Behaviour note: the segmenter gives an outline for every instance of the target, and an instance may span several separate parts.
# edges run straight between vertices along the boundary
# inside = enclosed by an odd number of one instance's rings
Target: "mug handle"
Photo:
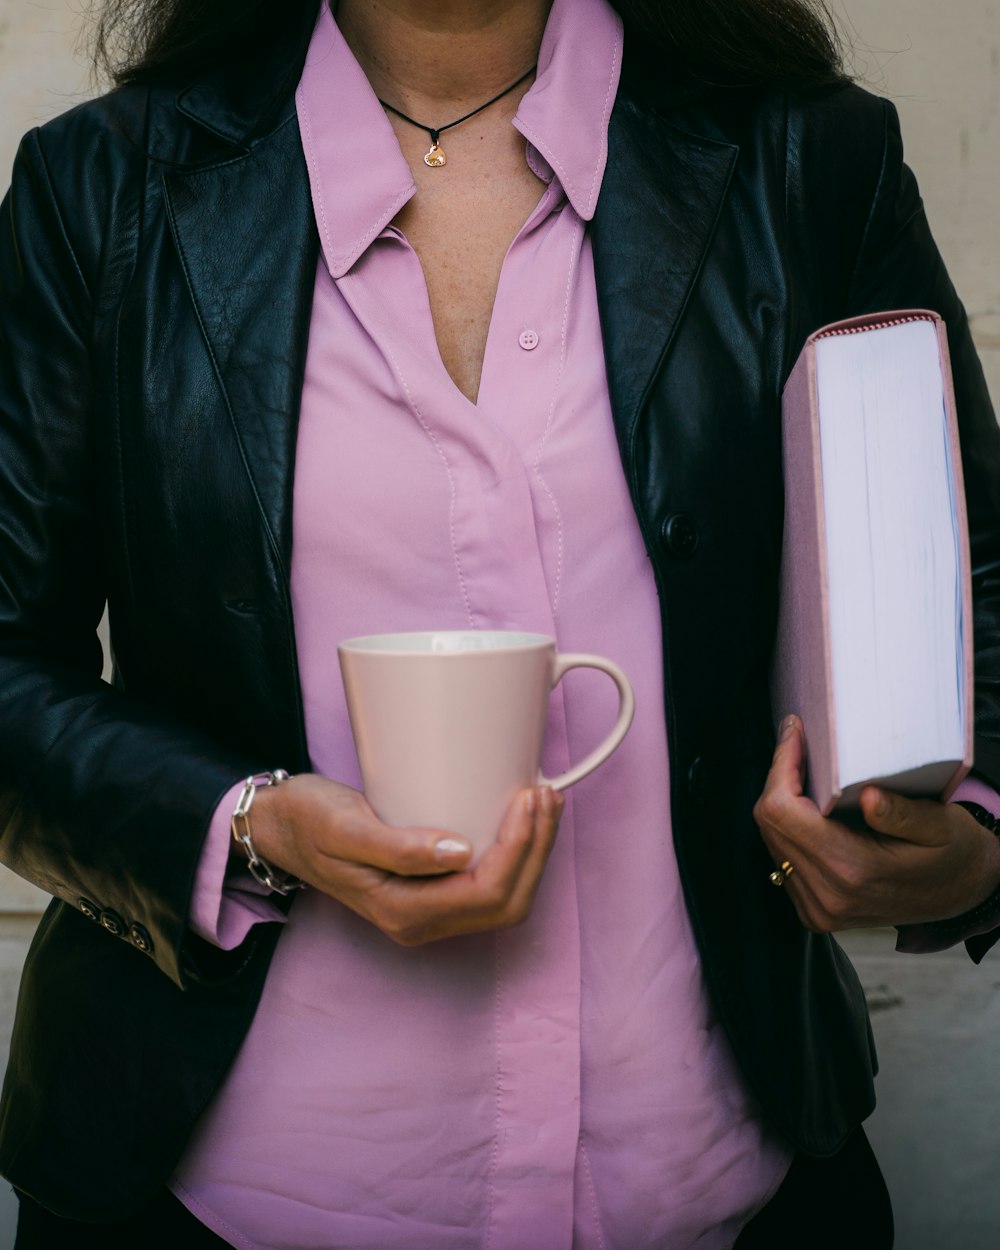
[[[597,669],[609,675],[615,683],[619,696],[619,707],[616,723],[605,739],[577,765],[551,779],[539,775],[538,784],[560,791],[568,788],[589,774],[608,758],[619,746],[630,726],[634,715],[634,694],[629,681],[622,669],[612,661],[595,655],[567,653],[555,656],[552,685],[553,689],[566,673],[573,668],[586,667]]]

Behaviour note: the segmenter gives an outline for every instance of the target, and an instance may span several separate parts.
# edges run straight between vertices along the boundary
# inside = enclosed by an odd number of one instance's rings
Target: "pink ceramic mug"
[[[610,660],[587,654],[557,654],[554,641],[545,635],[498,631],[442,631],[377,635],[347,640],[337,648],[366,797],[379,817],[388,824],[429,826],[464,835],[473,843],[473,865],[496,838],[504,812],[519,789],[538,784],[564,790],[591,772],[618,747],[631,724],[635,700],[627,676]],[[581,666],[607,672],[619,690],[617,722],[602,743],[574,767],[551,779],[538,770],[550,691],[568,670]]]

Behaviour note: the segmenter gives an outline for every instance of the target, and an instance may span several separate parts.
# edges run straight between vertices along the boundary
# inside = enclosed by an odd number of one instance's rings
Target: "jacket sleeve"
[[[149,955],[178,985],[197,970],[197,940],[188,931],[188,907],[202,846],[214,809],[234,781],[260,765],[176,723],[101,681],[101,651],[95,631],[106,598],[95,469],[94,401],[88,342],[94,301],[50,181],[36,131],[23,141],[0,217],[0,859],[18,873],[104,926],[109,940],[132,943],[137,959]]]
[[[939,312],[947,327],[955,387],[970,533],[974,613],[975,723],[974,773],[996,791],[1000,790],[1000,433],[964,309],[949,278],[932,236],[913,174],[905,164],[896,110],[890,102],[881,100],[885,138],[883,164],[850,287],[850,315],[882,310],[919,307]],[[1000,929],[968,940],[968,949],[977,962],[1000,937]]]

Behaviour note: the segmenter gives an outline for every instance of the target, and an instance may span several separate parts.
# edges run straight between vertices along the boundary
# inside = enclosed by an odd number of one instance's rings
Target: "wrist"
[[[286,805],[282,800],[283,783],[290,781],[287,773],[279,769],[272,772],[259,773],[247,778],[239,794],[232,818],[231,827],[236,853],[244,858],[248,870],[258,883],[279,894],[285,895],[298,888],[305,888],[305,884],[298,876],[290,874],[289,824],[285,816]]]
[[[1000,820],[981,805],[963,800],[957,800],[955,805],[964,808],[990,836],[985,844],[982,884],[978,899],[969,908],[958,915],[930,923],[929,927],[944,933],[965,934],[975,931],[982,932],[992,922],[1000,926]]]
[[[1000,840],[1000,817],[996,816],[981,804],[965,799],[955,800],[955,806],[961,806],[973,816],[979,824],[989,831]]]
[[[290,826],[291,822],[289,789],[294,779],[289,778],[288,782],[278,785],[257,787],[252,812],[252,835],[254,846],[260,856],[280,871],[296,875],[294,865],[295,858]],[[233,842],[234,853],[245,861],[246,857],[243,849],[234,837]]]
[[[979,897],[974,907],[979,907],[1000,891],[1000,819],[990,810],[975,801],[956,800],[956,805],[965,809],[983,829],[986,836],[983,861],[982,884]]]

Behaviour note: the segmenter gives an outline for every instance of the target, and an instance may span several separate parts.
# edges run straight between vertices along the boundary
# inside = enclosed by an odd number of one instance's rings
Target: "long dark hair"
[[[627,48],[641,50],[640,57],[704,82],[734,85],[761,83],[793,88],[825,85],[844,80],[841,49],[833,22],[824,0],[612,0],[625,21]],[[115,84],[189,79],[222,61],[260,54],[276,41],[286,44],[290,37],[304,54],[318,7],[318,0],[91,0],[96,15],[94,49],[97,68]]]

